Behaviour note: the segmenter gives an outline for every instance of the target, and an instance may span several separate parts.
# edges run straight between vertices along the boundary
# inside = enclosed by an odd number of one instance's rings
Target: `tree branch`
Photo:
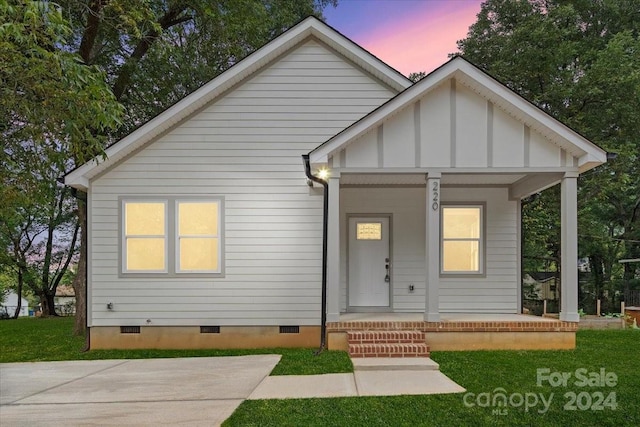
[[[55,292],[62,278],[67,270],[69,266],[74,253],[74,251],[80,226],[79,220],[75,227],[69,251],[67,257],[63,266],[57,273],[52,282],[52,286],[51,288],[55,296]]]
[[[112,89],[116,99],[120,100],[130,83],[132,74],[134,69],[133,65],[144,57],[154,42],[160,37],[161,33],[156,29],[152,29],[142,38],[122,67]],[[159,26],[164,30],[184,22],[191,20],[192,16],[180,16],[187,8],[187,6],[174,6],[175,8],[170,8],[158,21]]]
[[[101,20],[100,16],[102,8],[103,8],[109,0],[95,0],[90,4],[86,23],[79,49],[79,54],[88,66],[92,60],[91,55],[96,41]]]

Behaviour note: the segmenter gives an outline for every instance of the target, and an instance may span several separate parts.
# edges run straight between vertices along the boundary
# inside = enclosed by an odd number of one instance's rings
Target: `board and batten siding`
[[[309,39],[175,128],[92,181],[90,195],[90,326],[147,325],[318,325],[320,320],[322,224],[322,193],[307,186],[300,157],[391,98],[394,92],[317,41]],[[224,277],[180,278],[118,277],[119,196],[180,195],[223,195],[225,203]],[[113,303],[113,310],[106,310],[109,302]]]
[[[332,156],[331,163],[334,167],[345,168],[501,168],[571,167],[577,165],[577,159],[536,131],[469,88],[451,79],[442,83],[428,92],[417,101],[395,113]]]
[[[362,214],[391,214],[392,298],[393,312],[423,312],[425,307],[425,187],[402,188],[366,187],[342,187],[340,196],[341,218],[341,279],[340,283],[341,301],[341,311],[347,311],[348,256],[347,243],[347,217]],[[440,280],[440,311],[444,313],[450,312],[481,313],[517,313],[519,285],[517,250],[517,202],[508,200],[508,187],[463,189],[443,186],[442,191],[442,204],[453,203],[485,203],[486,261],[486,275],[482,277],[463,277],[447,278],[444,274]],[[410,284],[414,284],[414,292],[409,291]]]

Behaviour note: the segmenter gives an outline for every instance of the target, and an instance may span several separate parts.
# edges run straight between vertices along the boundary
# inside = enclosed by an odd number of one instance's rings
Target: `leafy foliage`
[[[99,65],[106,73],[106,79],[117,99],[126,107],[127,117],[116,135],[123,136],[198,88],[305,17],[312,15],[322,17],[322,10],[329,5],[335,5],[337,0],[199,0],[188,2],[158,0],[147,2],[127,0],[102,1],[60,1],[72,24],[74,36],[66,48],[79,53],[87,64]]]
[[[78,55],[62,49],[72,31],[59,9],[46,2],[20,2],[16,4],[0,1],[0,55],[0,131],[3,141],[0,195],[4,202],[0,208],[0,239],[4,247],[2,258],[4,270],[14,275],[19,296],[25,285],[40,298],[45,314],[54,314],[53,301],[56,286],[70,262],[76,249],[77,227],[75,219],[75,203],[70,191],[57,184],[57,179],[73,164],[70,160],[84,161],[102,152],[107,132],[120,125],[121,108],[105,82],[105,75],[99,68],[85,66]]]
[[[481,67],[548,113],[566,123],[606,150],[618,154],[616,159],[581,176],[579,192],[579,255],[590,258],[592,293],[601,296],[606,284],[611,295],[620,289],[611,285],[624,275],[628,284],[635,273],[633,265],[627,264],[625,272],[617,262],[618,258],[639,258],[640,251],[640,1],[636,0],[576,0],[568,1],[546,0],[513,1],[503,0],[487,0],[482,6],[476,23],[472,25],[466,38],[457,43],[464,57]],[[559,240],[557,234],[558,215],[557,202],[552,202],[553,193],[543,194],[538,202],[525,204],[523,218],[525,238],[524,256],[557,258]]]

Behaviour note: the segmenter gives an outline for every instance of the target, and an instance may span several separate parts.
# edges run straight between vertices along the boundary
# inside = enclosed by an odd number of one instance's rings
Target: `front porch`
[[[425,321],[422,313],[347,313],[340,315],[339,322],[327,322],[327,341],[330,349],[349,351],[353,357],[354,337],[363,348],[358,350],[361,357],[388,357],[425,356],[431,351],[474,350],[494,350],[571,349],[575,348],[575,335],[578,323],[521,314],[487,314],[441,313],[440,321],[434,322]],[[407,346],[410,333],[419,333],[427,346],[425,354],[401,354],[403,345]],[[396,345],[397,354],[382,353],[375,346],[380,343]]]

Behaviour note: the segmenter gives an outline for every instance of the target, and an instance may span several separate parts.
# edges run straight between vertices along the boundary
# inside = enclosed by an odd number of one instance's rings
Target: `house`
[[[524,299],[539,300],[555,300],[559,298],[559,294],[558,290],[559,286],[559,272],[530,272],[524,274],[522,281],[525,289],[529,289],[525,292]]]
[[[18,295],[13,291],[7,291],[4,295],[2,300],[0,303],[0,315],[5,314],[11,317],[14,315],[18,305]],[[20,297],[21,307],[19,313],[19,317],[29,316],[29,304],[27,299]]]
[[[59,285],[56,289],[54,298],[54,302],[56,309],[57,313],[63,315],[71,315],[75,314],[75,291],[72,285]]]
[[[92,348],[315,346],[326,339],[330,348],[348,348],[351,331],[386,328],[416,329],[434,349],[477,348],[573,348],[577,321],[577,221],[576,196],[578,175],[606,161],[606,153],[459,56],[454,58],[415,84],[319,20],[309,17],[107,149],[108,160],[88,162],[67,174],[65,183],[88,194],[88,320]],[[559,322],[522,315],[520,291],[520,200],[559,183],[562,190],[562,307]]]

